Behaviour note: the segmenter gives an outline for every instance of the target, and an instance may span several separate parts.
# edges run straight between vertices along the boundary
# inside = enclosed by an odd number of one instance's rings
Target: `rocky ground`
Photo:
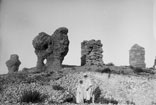
[[[38,73],[33,71],[34,68],[29,69],[25,69],[16,73],[6,74],[0,75],[0,97],[1,105],[45,105],[62,104],[67,105],[65,104],[74,105],[75,103],[75,96],[76,86],[79,80],[83,78],[83,73],[88,74],[91,78],[94,85],[95,94],[97,95],[95,102],[95,104],[112,105],[155,105],[156,101],[155,96],[156,90],[155,71],[151,69],[146,69],[136,68],[125,66],[115,66],[112,64],[101,66],[74,66],[64,65],[60,71],[56,72],[40,72]],[[39,102],[27,103],[23,103],[21,102],[29,100],[28,97],[23,97],[23,94],[31,92],[36,91],[40,94],[33,97],[36,97],[41,95],[43,99]],[[32,96],[27,95],[30,97]],[[31,93],[34,94],[36,93]],[[39,99],[40,101],[40,96]]]

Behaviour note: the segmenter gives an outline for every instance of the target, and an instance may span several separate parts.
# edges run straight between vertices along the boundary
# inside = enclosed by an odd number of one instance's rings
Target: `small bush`
[[[108,64],[105,65],[107,66],[116,66],[112,63],[108,63]]]
[[[112,103],[114,105],[114,104],[117,105],[118,103],[118,101],[112,98],[113,99],[110,99],[109,103]]]
[[[95,103],[99,103],[100,102],[99,98],[100,100],[101,91],[99,87],[97,87],[93,92],[95,98],[94,101]]]
[[[135,105],[135,103],[131,101],[127,101],[125,102],[129,105],[130,104],[131,105]]]
[[[103,69],[102,70],[100,69],[96,70],[96,72],[103,73],[110,73],[111,72],[110,68],[107,68]]]
[[[44,102],[44,101],[46,97],[47,96],[42,94],[38,91],[36,90],[32,91],[34,90],[24,90],[21,97],[20,98],[20,103],[24,102],[28,103],[32,102],[30,103],[35,103]]]
[[[64,88],[59,85],[53,85],[53,89],[56,90],[64,90]]]
[[[64,102],[73,103],[74,103],[74,99],[72,98],[68,98],[62,102],[66,103]]]
[[[134,67],[130,65],[129,67],[132,69],[134,69]]]
[[[102,97],[101,96],[101,91],[99,87],[97,87],[93,92],[93,93],[95,97],[94,102],[96,103],[107,104],[112,103],[113,105],[117,105],[118,103],[119,102],[113,99],[114,98],[110,99]]]
[[[64,98],[66,99],[62,102],[64,103],[68,102],[66,103],[75,103],[75,99],[74,94],[72,98],[69,94],[69,97],[68,95]]]
[[[103,104],[107,104],[112,103],[110,104],[117,105],[118,103],[119,102],[113,99],[106,98],[102,97],[99,98],[99,103]]]
[[[136,72],[137,74],[145,71],[141,68],[137,67],[133,69],[135,74]]]
[[[3,91],[3,87],[1,85],[0,87],[0,93],[4,92]]]

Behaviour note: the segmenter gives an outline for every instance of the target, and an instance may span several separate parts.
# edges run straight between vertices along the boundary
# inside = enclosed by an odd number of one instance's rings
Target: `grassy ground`
[[[22,86],[22,88],[26,88],[30,86],[28,85],[34,83],[38,85],[34,88],[44,87],[44,90],[49,89],[51,89],[44,93],[48,94],[52,93],[51,94],[56,97],[60,97],[59,94],[65,95],[60,92],[61,91],[55,92],[53,92],[52,85],[56,84],[56,83],[63,87],[66,91],[70,91],[73,95],[74,94],[76,83],[81,77],[82,79],[82,74],[87,72],[88,74],[92,76],[92,79],[95,85],[96,86],[94,87],[99,86],[102,91],[102,95],[113,95],[112,92],[115,93],[113,87],[119,86],[118,81],[119,83],[122,79],[121,83],[122,82],[127,84],[122,86],[130,86],[132,85],[128,85],[134,82],[136,82],[131,80],[131,76],[133,78],[143,78],[146,80],[154,79],[156,78],[155,73],[155,71],[151,69],[146,69],[136,68],[125,66],[117,66],[111,65],[99,66],[86,66],[80,67],[82,66],[77,66],[71,65],[73,66],[68,65],[64,65],[62,70],[55,72],[49,73],[45,72],[37,73],[33,72],[32,73],[33,69],[30,70],[28,69],[24,72],[21,71],[17,73],[0,75],[0,93],[1,97],[5,96],[7,94],[4,92],[10,92],[7,97],[10,96],[9,94],[16,94],[16,92],[11,92],[17,90],[20,94],[19,86]],[[13,105],[13,103],[8,104],[10,103],[4,104],[5,103],[0,103],[0,105]],[[110,101],[112,100],[105,100],[109,98],[105,97],[107,98],[103,99],[105,101],[107,101],[102,104],[108,103],[108,101],[112,102]],[[72,105],[76,105],[73,103],[63,103],[63,105],[68,105],[66,104]],[[44,105],[40,103],[36,104],[32,104],[35,105]],[[47,105],[54,105],[52,104],[44,104]],[[124,81],[131,81],[128,83]],[[22,84],[29,84],[27,85],[20,85]],[[22,104],[25,105],[29,105],[28,103],[26,104]],[[19,105],[16,102],[15,105]],[[112,84],[113,82],[117,85]],[[99,104],[94,104],[97,105],[101,105]],[[12,100],[10,99],[8,98],[8,100]],[[114,78],[116,79],[111,79]],[[108,91],[103,91],[106,90]],[[115,97],[117,96],[112,96]],[[60,98],[55,98],[58,99]]]

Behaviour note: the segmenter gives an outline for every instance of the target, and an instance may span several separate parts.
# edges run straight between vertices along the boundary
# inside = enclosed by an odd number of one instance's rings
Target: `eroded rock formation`
[[[6,61],[6,65],[8,69],[8,73],[11,73],[18,72],[19,67],[21,63],[19,59],[19,56],[16,54],[12,54],[11,56],[10,54],[10,59]]]
[[[64,27],[60,27],[62,28],[58,28],[52,35],[52,36],[49,35],[43,32],[41,33],[39,33],[39,35],[35,37],[32,43],[35,49],[35,52],[37,56],[37,63],[36,67],[37,69],[35,70],[40,71],[45,70],[45,67],[47,71],[53,71],[61,69],[62,63],[64,59],[64,58],[68,52],[69,41],[68,39],[67,32],[68,34],[68,29]],[[47,62],[45,65],[43,61],[46,59],[47,61]]]
[[[88,41],[83,41],[81,44],[81,66],[86,65],[104,65],[103,61],[102,59],[103,57],[102,52],[103,54],[102,44],[100,40],[95,41],[97,40],[90,40]]]
[[[129,52],[129,62],[130,66],[142,68],[145,68],[146,67],[145,60],[145,49],[137,44],[136,44],[132,46]]]
[[[53,53],[53,42],[50,35],[47,34],[43,32],[41,32],[40,34],[39,32],[39,36],[38,34],[34,39],[32,43],[34,48],[35,48],[35,53],[37,56],[37,61],[36,70],[39,71],[43,71],[45,69],[45,65],[43,61],[47,58],[47,56]]]
[[[51,37],[53,41],[53,53],[48,56],[47,59],[47,69],[48,71],[52,71],[52,69],[57,70],[61,69],[62,63],[64,59],[64,58],[67,54],[69,49],[68,46],[69,46],[69,42],[67,34],[68,33],[68,29],[64,27],[60,27],[62,28],[59,28],[55,31]]]

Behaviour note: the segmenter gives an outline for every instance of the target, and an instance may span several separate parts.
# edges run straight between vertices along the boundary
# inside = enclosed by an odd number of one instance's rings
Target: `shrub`
[[[71,95],[67,95],[64,100],[63,103],[67,103],[65,102],[70,103],[77,103],[75,101],[76,99],[74,95],[73,94],[71,98]]]
[[[135,74],[136,72],[137,74],[145,71],[141,68],[137,67],[133,69]]]
[[[95,103],[99,103],[100,102],[99,98],[100,100],[101,91],[99,87],[97,87],[93,92],[95,98],[94,101]]]
[[[0,88],[0,95],[3,91],[3,89],[1,85]]]
[[[1,83],[1,82],[2,81],[0,77],[0,93],[3,91],[3,83]]]
[[[40,93],[39,91],[35,90],[25,90],[22,92],[22,96],[20,98],[20,103],[24,102],[29,103],[29,102],[34,103],[44,102],[44,101],[47,96]]]
[[[108,64],[105,65],[107,66],[116,66],[112,63],[108,63]]]
[[[102,69],[97,69],[96,72],[105,73],[110,73],[111,72],[110,68],[106,68],[104,69],[100,70]]]
[[[64,90],[64,88],[59,85],[53,85],[53,89],[56,90]]]
[[[131,101],[127,101],[125,102],[129,105],[130,104],[131,105],[135,105],[135,103]]]
[[[1,85],[0,83],[0,93],[2,93],[4,89],[4,85]]]
[[[132,69],[134,69],[134,67],[130,65],[129,67]]]
[[[62,102],[66,103],[66,102],[70,103],[74,103],[74,98],[70,98],[72,97],[66,99]]]
[[[98,103],[105,104],[109,104],[110,103],[114,105],[118,105],[118,101],[114,100],[113,98],[109,99],[109,98],[100,97],[98,101],[100,102]]]
[[[96,103],[107,104],[112,103],[113,105],[117,105],[118,103],[119,102],[113,99],[114,98],[109,99],[107,98],[101,97],[101,91],[99,87],[97,87],[93,92],[93,93],[95,97],[94,102]]]
[[[118,103],[118,101],[112,98],[112,99],[109,100],[109,103],[113,103],[111,104],[115,105],[113,104],[117,105]]]

